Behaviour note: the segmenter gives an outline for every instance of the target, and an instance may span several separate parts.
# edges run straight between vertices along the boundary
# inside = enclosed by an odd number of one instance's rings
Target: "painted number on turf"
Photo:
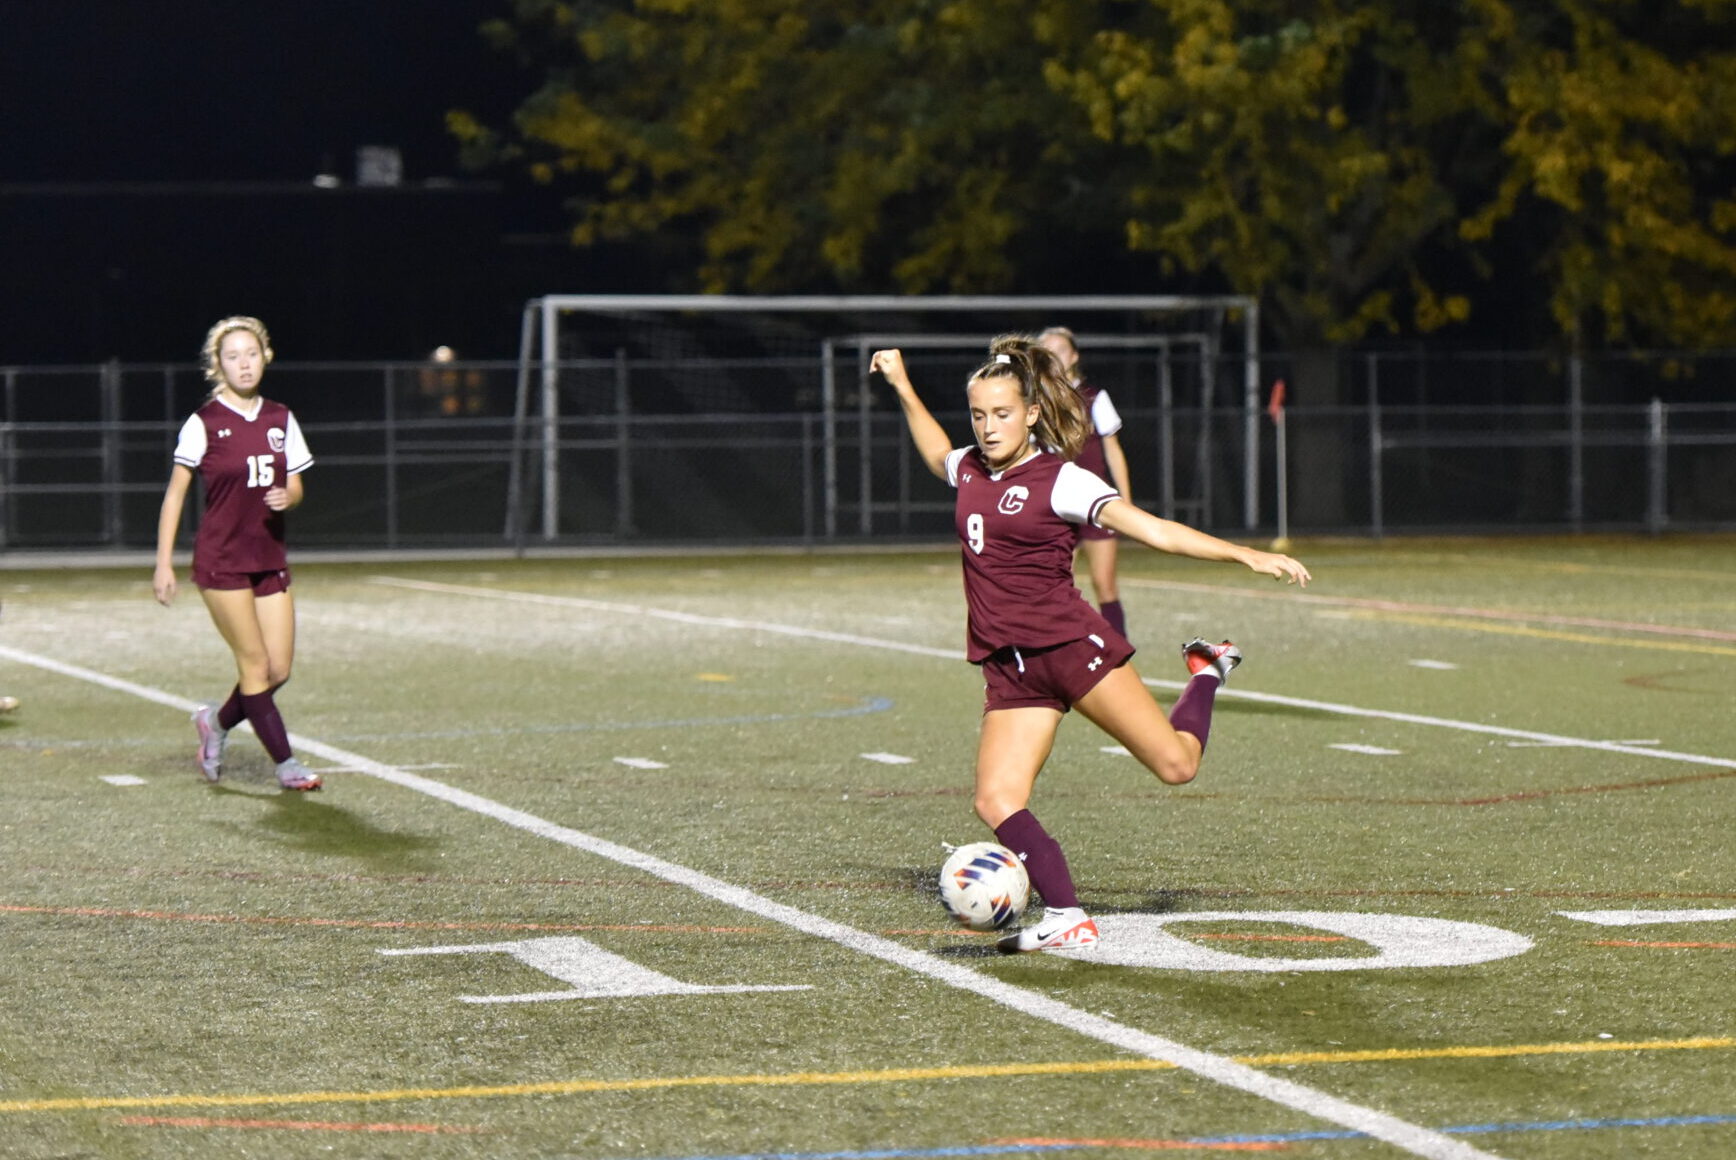
[[[1533,947],[1531,938],[1483,924],[1416,916],[1337,912],[1271,911],[1104,915],[1097,919],[1103,938],[1092,958],[1117,965],[1214,972],[1237,971],[1266,972],[1333,971],[1472,965],[1515,956]],[[1282,924],[1323,931],[1373,947],[1374,955],[1298,957],[1249,956],[1200,944],[1170,933],[1167,927],[1189,922],[1248,922]]]
[[[383,956],[505,953],[527,966],[569,985],[567,989],[502,995],[460,996],[462,1002],[481,1004],[538,1002],[561,1000],[805,990],[809,985],[699,985],[686,983],[637,964],[579,937],[565,936],[496,943],[381,950]]]
[[[275,477],[274,456],[270,454],[247,457],[249,488],[268,488],[273,485]]]

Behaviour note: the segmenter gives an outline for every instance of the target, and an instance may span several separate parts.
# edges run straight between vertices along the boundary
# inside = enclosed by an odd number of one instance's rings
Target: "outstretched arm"
[[[919,398],[905,368],[900,350],[881,350],[872,355],[871,369],[882,374],[898,395],[913,442],[921,459],[937,477],[946,478],[946,458],[953,449],[950,439]]]
[[[1203,560],[1241,563],[1252,570],[1291,583],[1306,586],[1312,576],[1301,563],[1286,555],[1268,552],[1232,543],[1176,522],[1159,518],[1124,500],[1110,500],[1101,511],[1097,520],[1103,526],[1160,551]]]

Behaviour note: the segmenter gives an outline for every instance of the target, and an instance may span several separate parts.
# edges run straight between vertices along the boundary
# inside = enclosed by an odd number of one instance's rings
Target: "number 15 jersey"
[[[174,462],[197,471],[204,489],[205,509],[199,524],[194,551],[195,563],[206,572],[257,573],[286,568],[283,514],[265,506],[265,491],[286,485],[288,476],[302,472],[314,463],[296,419],[285,405],[261,397],[250,415],[215,397],[199,408],[182,427],[174,454]]]
[[[951,451],[946,460],[947,479],[957,490],[955,524],[963,545],[963,571],[968,614],[967,659],[977,664],[1003,647],[1038,648],[1066,643],[1109,630],[1108,624],[1083,597],[1074,583],[1073,564],[1077,524],[1094,523],[1105,504],[1120,497],[1117,490],[1092,473],[1045,450],[997,474],[989,471],[975,446]]]

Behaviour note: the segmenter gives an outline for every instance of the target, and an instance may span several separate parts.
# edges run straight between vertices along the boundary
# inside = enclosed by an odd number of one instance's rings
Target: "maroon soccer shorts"
[[[193,572],[193,582],[201,589],[230,590],[251,589],[256,597],[263,597],[287,591],[291,582],[289,568],[257,572],[212,572],[204,570],[195,565]]]
[[[1136,651],[1121,635],[1110,632],[1043,649],[1001,648],[981,664],[985,682],[985,712],[1002,709],[1048,706],[1064,713],[1114,669],[1126,663]]]

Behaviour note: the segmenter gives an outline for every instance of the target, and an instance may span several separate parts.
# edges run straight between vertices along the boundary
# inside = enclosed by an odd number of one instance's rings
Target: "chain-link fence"
[[[275,364],[265,391],[295,409],[317,461],[291,528],[295,545],[358,548],[637,543],[820,542],[944,535],[951,526],[951,493],[915,459],[891,391],[862,377],[855,350],[803,358],[595,358],[557,364],[553,409],[526,382],[542,370],[511,363]],[[1135,499],[1148,509],[1225,535],[1533,530],[1736,529],[1736,404],[1718,399],[1736,355],[1626,356],[1571,361],[1524,355],[1466,357],[1384,354],[1341,360],[1328,390],[1310,389],[1309,368],[1282,355],[1262,359],[1263,381],[1301,380],[1281,425],[1244,399],[1241,359],[1216,360],[1207,345],[1088,352],[1088,373],[1117,403]],[[150,547],[177,431],[207,390],[193,366],[0,367],[0,549]],[[943,425],[960,444],[970,437],[961,384],[980,356],[969,351],[910,351],[911,372]]]

